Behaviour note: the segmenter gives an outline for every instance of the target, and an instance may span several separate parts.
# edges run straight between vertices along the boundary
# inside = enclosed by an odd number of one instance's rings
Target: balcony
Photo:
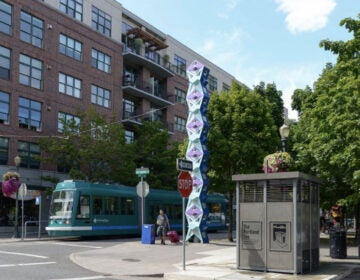
[[[167,92],[161,87],[153,85],[154,83],[149,82],[138,79],[134,81],[125,77],[123,82],[123,86],[122,88],[124,95],[129,95],[134,96],[140,98],[144,98],[148,100],[152,103],[157,106],[163,107],[164,106],[173,105],[175,101],[174,95]]]
[[[171,64],[168,60],[167,56],[161,56],[157,53],[150,50],[144,47],[138,48],[127,46],[124,43],[123,48],[123,58],[125,63],[131,63],[136,65],[140,65],[149,70],[156,76],[160,78],[169,78],[174,76],[172,69]]]

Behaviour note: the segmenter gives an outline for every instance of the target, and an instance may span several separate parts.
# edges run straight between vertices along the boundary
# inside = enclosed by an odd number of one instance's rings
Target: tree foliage
[[[360,64],[360,21],[348,18],[341,21],[340,25],[345,27],[348,31],[353,33],[354,38],[347,41],[335,41],[325,40],[321,41],[320,46],[337,55],[337,61],[335,65],[327,64],[319,78],[315,83],[313,91],[307,89],[298,92],[293,99],[294,108],[301,111],[299,122],[294,132],[297,142],[294,147],[297,153],[298,163],[303,169],[319,176],[326,181],[322,199],[333,201],[343,198],[353,205],[359,203],[360,176],[360,80],[359,76]]]
[[[119,183],[130,185],[136,185],[139,180],[135,173],[135,169],[143,166],[150,168],[150,174],[146,179],[151,187],[160,188],[176,188],[175,164],[176,152],[176,143],[170,145],[170,137],[168,132],[162,129],[159,123],[145,122],[136,130],[136,140],[132,143],[126,143],[124,129],[121,124],[113,118],[108,119],[94,111],[89,110],[78,114],[81,122],[77,123],[73,120],[62,121],[62,135],[41,139],[40,146],[43,152],[40,161],[51,163],[58,166],[62,172],[68,172],[72,179],[82,179],[94,182]]]

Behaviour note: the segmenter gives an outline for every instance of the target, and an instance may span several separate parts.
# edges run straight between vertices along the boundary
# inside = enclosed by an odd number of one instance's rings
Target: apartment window
[[[81,98],[81,93],[82,81],[76,78],[69,75],[63,73],[59,73],[59,92],[64,94],[72,96],[76,98]]]
[[[111,16],[99,9],[94,6],[92,6],[92,28],[110,37],[111,35]]]
[[[18,154],[21,158],[21,162],[20,166],[23,167],[28,168],[39,169],[40,167],[40,160],[39,160],[41,152],[40,153],[40,148],[38,144],[29,142],[18,141]]]
[[[40,19],[23,11],[21,11],[20,20],[20,39],[37,47],[41,48],[43,47],[44,27],[44,22]]]
[[[0,137],[0,164],[4,165],[8,164],[9,145],[9,139],[2,137]]]
[[[175,54],[174,56],[174,60],[175,72],[180,75],[185,76],[186,76],[186,60],[183,58]]]
[[[177,88],[175,88],[175,102],[178,103],[184,103],[185,105],[186,99],[186,92]]]
[[[7,124],[9,123],[10,109],[10,95],[7,93],[0,91],[0,123]]]
[[[110,73],[111,67],[111,57],[102,52],[95,49],[92,49],[92,66],[98,69],[107,73]]]
[[[212,91],[216,91],[217,89],[217,78],[216,78],[213,76],[209,75],[208,80],[209,90]]]
[[[91,102],[98,105],[108,108],[110,107],[110,91],[106,89],[93,85],[91,85]]]
[[[80,123],[80,118],[76,116],[69,114],[61,112],[59,112],[58,115],[58,132],[63,133],[64,131],[64,126],[66,126],[67,130],[71,132],[78,132],[78,128]]]
[[[133,143],[133,142],[135,138],[135,136],[134,131],[129,130],[125,130],[125,135],[126,143],[129,144]]]
[[[82,43],[74,39],[63,34],[60,34],[59,39],[59,52],[65,55],[80,61],[82,60]]]
[[[26,55],[20,54],[20,60],[19,79],[19,83],[35,88],[40,89],[42,89],[42,71],[43,65],[42,61],[36,59],[28,56]]]
[[[229,92],[230,90],[230,86],[228,84],[224,83],[223,82],[222,90],[226,92]]]
[[[7,34],[11,34],[12,20],[12,6],[8,4],[1,0],[0,1],[0,32],[6,33]]]
[[[10,80],[10,76],[11,58],[11,50],[7,48],[0,46],[0,78]]]
[[[83,0],[61,0],[60,3],[60,10],[70,16],[80,21],[82,21],[83,7]]]
[[[126,119],[130,118],[130,117],[134,116],[135,110],[135,102],[131,100],[124,98],[123,101],[123,118]]]
[[[186,128],[186,119],[176,116],[175,117],[175,121],[174,119],[175,125],[174,129],[178,131],[184,132]]]
[[[28,129],[33,130],[39,131],[41,128],[42,111],[42,107],[41,103],[30,99],[20,97],[19,100],[19,109],[18,113],[19,123],[19,127]]]
[[[163,118],[163,113],[161,109],[159,108],[153,107],[150,109],[151,117],[151,121],[157,121],[161,122]]]

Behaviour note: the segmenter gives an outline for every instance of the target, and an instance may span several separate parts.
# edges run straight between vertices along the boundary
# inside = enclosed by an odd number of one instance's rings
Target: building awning
[[[127,33],[128,36],[131,35],[134,37],[132,38],[139,38],[143,39],[144,42],[148,43],[148,47],[151,47],[155,49],[153,50],[159,50],[164,49],[168,47],[168,45],[163,42],[163,41],[159,39],[147,32],[138,27],[137,27],[130,29]]]

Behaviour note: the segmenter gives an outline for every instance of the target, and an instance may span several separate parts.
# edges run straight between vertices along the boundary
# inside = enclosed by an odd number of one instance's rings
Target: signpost
[[[24,199],[27,193],[27,185],[24,183],[22,183],[19,188],[18,191],[20,197],[22,201],[22,226],[21,239],[24,240]]]
[[[135,173],[141,178],[141,181],[138,183],[137,188],[137,193],[141,198],[141,206],[142,204],[141,211],[141,223],[143,226],[144,222],[144,216],[145,202],[144,198],[146,197],[149,192],[149,185],[145,182],[147,186],[147,192],[145,189],[144,179],[149,172],[149,168],[140,167],[142,168],[137,168]],[[138,192],[138,188],[140,189],[141,187],[141,191],[139,190]],[[140,192],[140,196],[139,194]]]
[[[185,270],[185,237],[186,233],[185,224],[185,198],[189,197],[192,191],[193,185],[193,180],[189,172],[187,171],[181,171],[178,177],[178,190],[180,193],[182,197],[182,221],[183,221],[182,225],[183,235],[182,233],[183,239],[183,270]]]

